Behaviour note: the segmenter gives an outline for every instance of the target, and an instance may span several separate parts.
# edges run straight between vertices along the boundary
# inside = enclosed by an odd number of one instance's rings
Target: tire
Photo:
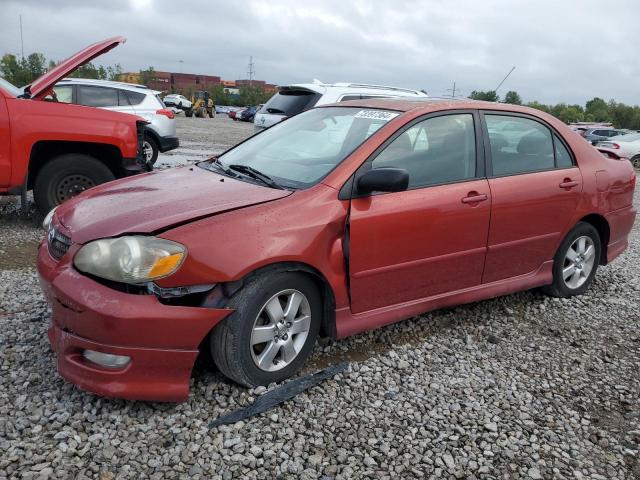
[[[191,118],[193,116],[193,112],[194,113],[192,108],[188,108],[190,109],[185,110],[185,116]]]
[[[150,165],[154,165],[157,160],[159,152],[159,148],[157,143],[153,137],[145,133],[143,145],[143,153],[145,156],[146,162]]]
[[[253,387],[281,381],[290,377],[301,367],[312,351],[319,331],[322,308],[321,297],[313,281],[307,275],[291,272],[265,274],[258,277],[245,286],[231,298],[228,307],[235,310],[232,314],[217,325],[210,336],[210,353],[217,368],[230,379],[244,386]],[[289,303],[291,296],[301,300],[295,314],[288,319],[281,316]],[[263,333],[252,346],[254,327],[258,327],[257,333]],[[276,324],[272,319],[276,317],[281,318],[283,323]],[[305,316],[310,316],[309,321],[304,321]],[[272,307],[277,303],[280,309]],[[308,328],[304,337],[304,328]],[[301,333],[292,333],[297,329]],[[291,357],[286,359],[287,352]],[[265,337],[265,342],[259,342]]]
[[[637,156],[632,157],[630,161],[631,161],[633,167],[639,169],[640,169],[640,155],[635,155]]]
[[[553,284],[543,287],[543,291],[549,295],[556,297],[565,298],[582,294],[588,289],[596,273],[601,258],[601,242],[599,234],[595,227],[585,222],[579,222],[566,236],[555,255],[553,267]]]
[[[39,171],[34,183],[34,200],[39,210],[44,214],[48,213],[52,208],[87,189],[92,187],[116,179],[112,171],[105,165],[93,157],[83,154],[65,154],[54,158],[45,164]]]

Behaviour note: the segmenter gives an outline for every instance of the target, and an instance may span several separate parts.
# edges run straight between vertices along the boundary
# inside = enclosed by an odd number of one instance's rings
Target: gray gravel
[[[216,373],[196,371],[188,402],[178,405],[106,400],[80,391],[56,376],[53,357],[46,339],[48,312],[30,259],[8,262],[18,250],[41,236],[35,215],[21,220],[15,213],[14,202],[0,203],[0,260],[0,457],[0,478],[191,478],[195,479],[266,478],[344,479],[357,478],[569,478],[582,479],[639,478],[640,408],[640,227],[634,229],[631,248],[616,262],[599,270],[595,283],[586,295],[568,300],[551,299],[533,291],[428,314],[383,329],[317,347],[307,372],[344,359],[351,361],[349,371],[260,416],[210,430],[208,421],[249,403],[266,389],[251,391],[229,383]],[[183,119],[178,124],[186,138],[207,121],[208,133],[217,145],[247,126],[220,119]],[[208,149],[212,140],[199,139]]]

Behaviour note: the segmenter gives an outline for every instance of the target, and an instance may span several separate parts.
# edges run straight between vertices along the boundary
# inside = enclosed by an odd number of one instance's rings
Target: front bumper
[[[52,259],[44,242],[38,251],[38,271],[42,288],[52,309],[52,319],[48,334],[51,345],[57,356],[58,373],[82,389],[99,395],[137,400],[145,400],[179,402],[187,399],[192,368],[199,352],[198,347],[209,331],[229,314],[231,310],[163,305],[154,295],[130,294],[114,290],[78,273],[69,262],[73,248],[58,262]],[[129,364],[119,369],[105,368],[84,359],[81,352],[86,349],[106,353],[131,357]]]

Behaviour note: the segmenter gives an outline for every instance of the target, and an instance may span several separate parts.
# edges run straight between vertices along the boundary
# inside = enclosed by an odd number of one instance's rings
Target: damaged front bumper
[[[56,354],[59,374],[82,389],[99,395],[137,400],[180,402],[187,400],[192,369],[199,352],[198,347],[207,334],[232,311],[223,309],[168,305],[161,303],[155,295],[126,293],[112,289],[78,273],[67,259],[75,252],[69,251],[59,263],[50,256],[44,241],[38,251],[38,271],[42,288],[52,309],[52,318],[48,334],[51,345]],[[119,367],[106,367],[88,359],[85,351],[128,357],[129,361]]]

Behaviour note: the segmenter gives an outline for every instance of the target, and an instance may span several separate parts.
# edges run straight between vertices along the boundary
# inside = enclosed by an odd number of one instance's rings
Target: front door
[[[491,196],[488,183],[484,177],[482,149],[476,148],[478,118],[473,112],[457,112],[420,119],[402,129],[362,166],[363,170],[385,167],[405,168],[409,174],[409,190],[401,192],[373,194],[352,199],[349,222],[349,269],[352,312],[356,313],[416,300],[481,284],[490,218]]]
[[[582,177],[569,150],[560,137],[547,126],[529,117],[510,114],[485,112],[484,116],[489,149],[487,153],[489,181],[492,198],[492,214],[483,284],[535,272],[546,261],[552,260],[579,202],[582,189]]]

